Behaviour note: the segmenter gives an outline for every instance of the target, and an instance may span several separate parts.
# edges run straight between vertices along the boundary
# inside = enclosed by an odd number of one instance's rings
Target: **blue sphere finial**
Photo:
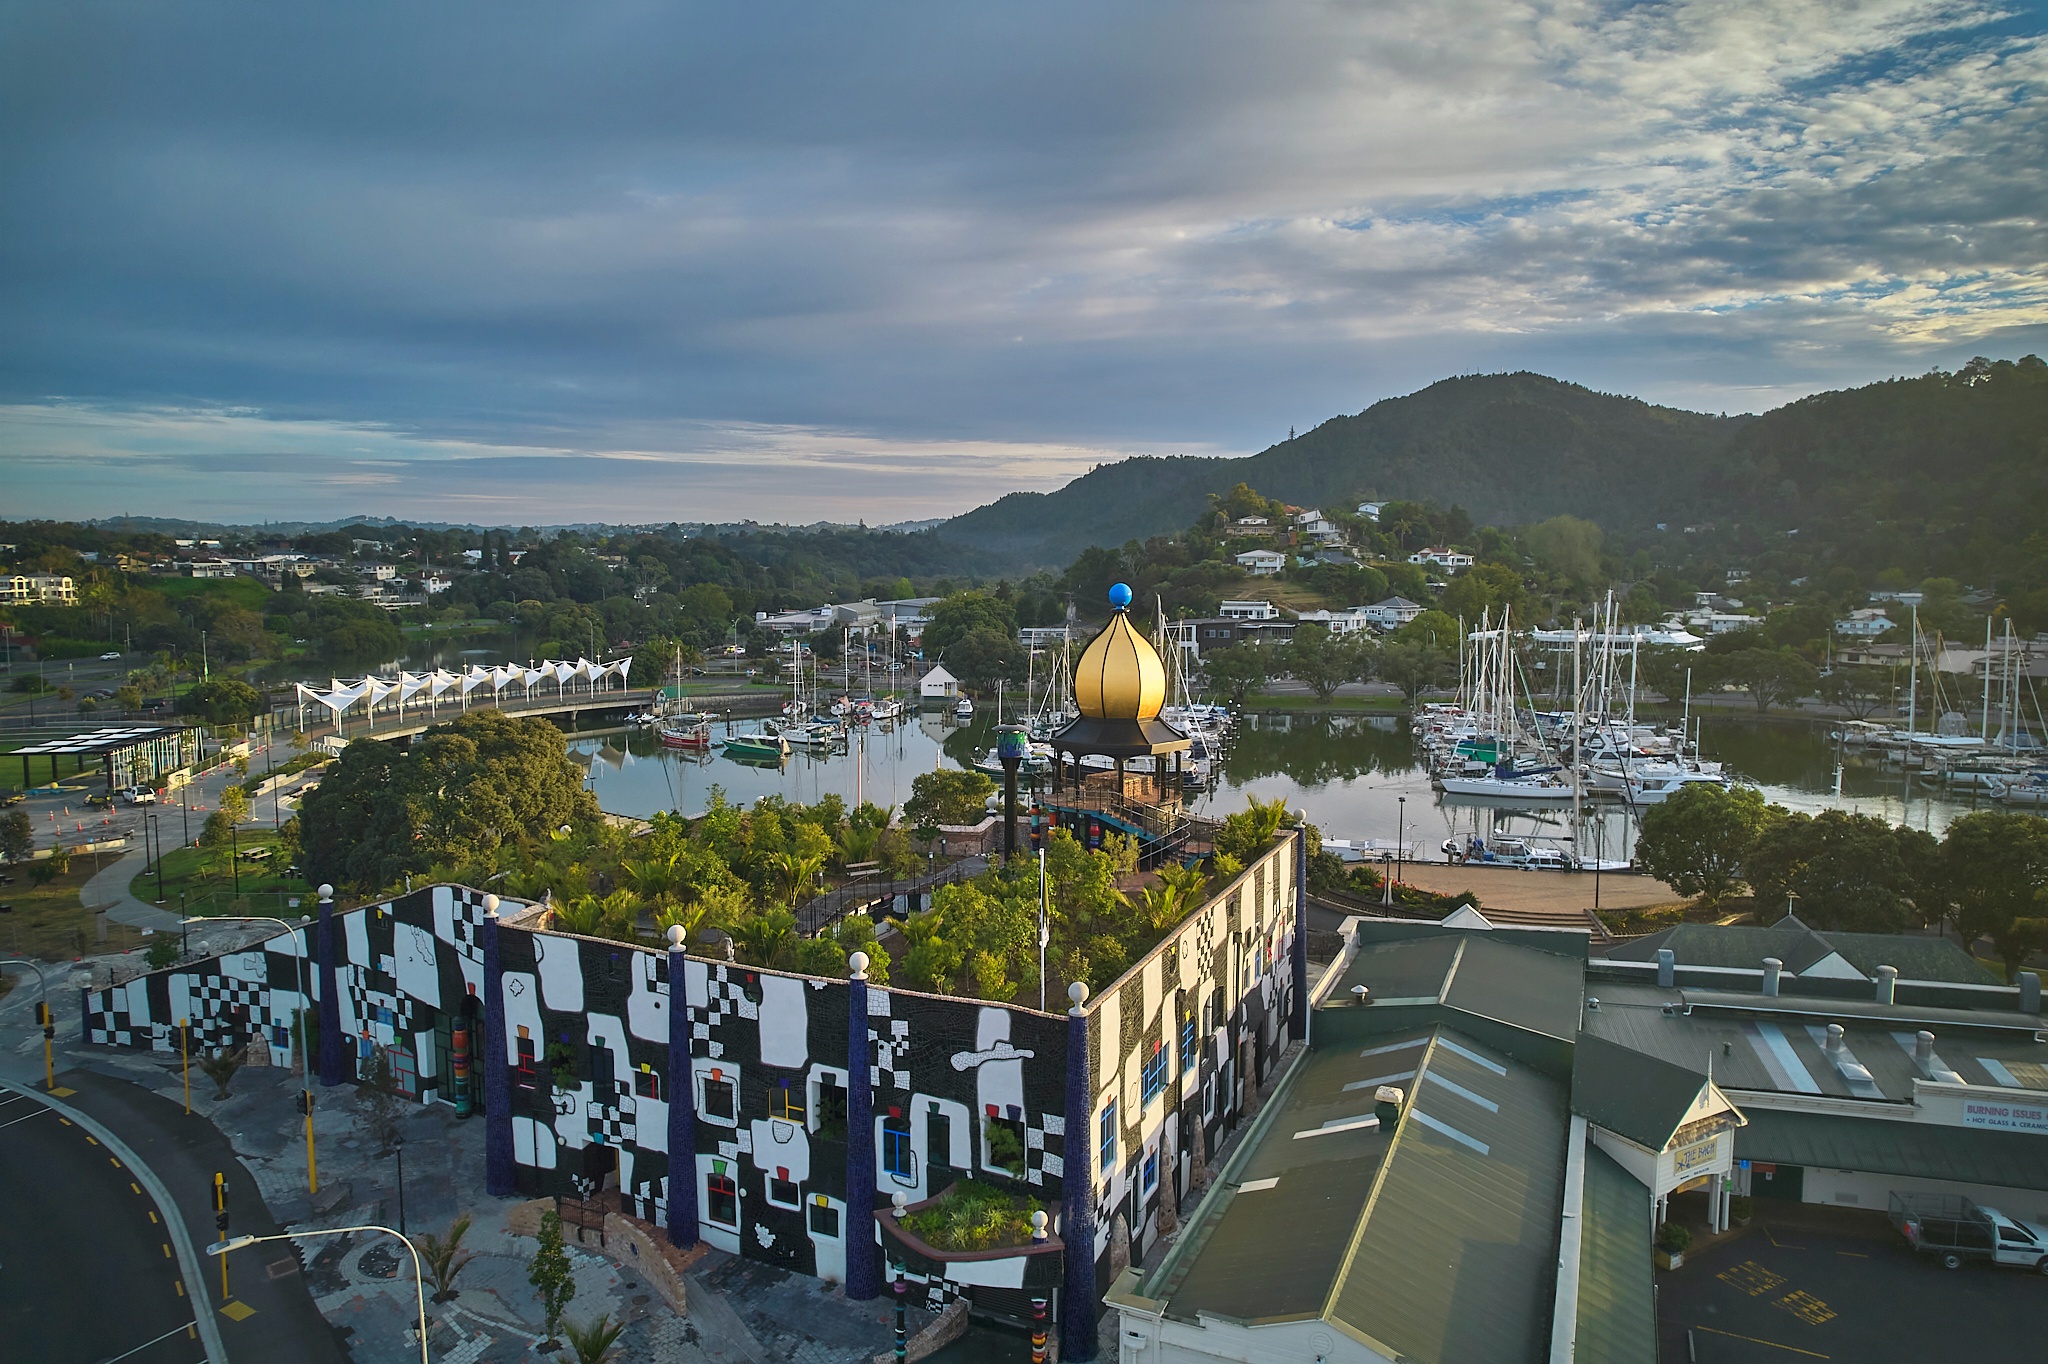
[[[1133,596],[1132,589],[1125,583],[1116,583],[1109,589],[1108,598],[1114,609],[1123,610],[1129,606]]]

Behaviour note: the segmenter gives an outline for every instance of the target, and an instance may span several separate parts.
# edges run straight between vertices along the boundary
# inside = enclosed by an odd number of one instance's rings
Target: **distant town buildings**
[[[76,604],[77,596],[73,577],[66,575],[40,574],[15,574],[0,579],[0,604],[16,605],[49,604],[70,606]]]
[[[1260,577],[1277,575],[1286,566],[1287,556],[1277,551],[1255,550],[1235,555],[1235,561],[1252,576]]]
[[[1472,567],[1475,562],[1474,555],[1442,547],[1431,547],[1409,554],[1407,562],[1416,565],[1434,565],[1452,573]]]

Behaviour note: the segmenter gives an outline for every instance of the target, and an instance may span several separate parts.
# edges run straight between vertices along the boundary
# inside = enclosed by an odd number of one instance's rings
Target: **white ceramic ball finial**
[[[671,950],[679,950],[683,947],[686,934],[681,924],[673,925],[667,930],[666,939]]]
[[[907,1195],[900,1190],[892,1194],[893,1216],[898,1219],[903,1218],[908,1202]]]
[[[325,901],[332,900],[334,893],[333,885],[324,883],[317,888],[317,895],[320,900]]]
[[[848,964],[851,971],[851,978],[858,981],[865,981],[867,977],[866,973],[870,960],[869,955],[862,951],[856,951],[848,956]]]
[[[482,906],[486,917],[497,917],[501,901],[496,894],[487,894],[482,901]]]
[[[1078,1009],[1084,1005],[1089,995],[1089,988],[1085,982],[1075,981],[1069,986],[1068,995],[1074,1007]]]
[[[1030,1218],[1033,1240],[1039,1242],[1045,1241],[1048,1237],[1047,1229],[1048,1219],[1047,1215],[1042,1209],[1033,1212]]]

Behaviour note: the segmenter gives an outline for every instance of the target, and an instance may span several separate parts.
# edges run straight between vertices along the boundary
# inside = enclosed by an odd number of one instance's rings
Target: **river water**
[[[1517,835],[1573,841],[1571,809],[1515,811],[1441,795],[1432,788],[1404,716],[1263,711],[1245,716],[1214,788],[1192,799],[1193,809],[1216,816],[1244,808],[1248,793],[1303,810],[1328,838],[1404,840],[1428,856],[1448,837]],[[716,785],[736,804],[770,793],[810,804],[828,793],[900,807],[917,775],[939,765],[964,766],[992,743],[993,717],[985,714],[964,728],[938,712],[871,729],[843,754],[795,753],[780,767],[664,750],[645,731],[572,734],[570,748],[606,811],[645,817],[662,810],[703,811]],[[1954,817],[1974,807],[1970,798],[1849,757],[1843,764],[1840,797],[1834,794],[1839,751],[1823,726],[1708,716],[1701,731],[1704,752],[1763,790],[1769,800],[1798,811],[1845,808],[1940,833]],[[1635,835],[1635,818],[1620,805],[1587,803],[1575,841],[1584,853],[1610,858],[1628,857]]]

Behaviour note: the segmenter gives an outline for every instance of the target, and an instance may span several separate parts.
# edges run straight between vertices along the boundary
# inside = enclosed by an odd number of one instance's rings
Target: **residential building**
[[[1883,590],[1869,592],[1868,600],[1873,603],[1895,603],[1902,607],[1911,608],[1922,604],[1925,594],[1917,590]]]
[[[1253,576],[1271,576],[1277,574],[1286,566],[1287,558],[1282,552],[1266,550],[1255,550],[1235,555],[1236,563]]]
[[[1263,600],[1224,600],[1219,605],[1219,615],[1227,619],[1257,621],[1280,619],[1281,612],[1272,602]]]
[[[1374,623],[1369,613],[1370,608],[1360,606],[1337,611],[1321,610],[1297,613],[1297,622],[1321,624],[1334,636],[1366,630]]]
[[[918,693],[921,702],[944,702],[959,696],[958,679],[940,664],[933,664],[918,681]]]
[[[1071,626],[1062,625],[1054,627],[1023,627],[1018,630],[1019,641],[1029,648],[1039,648],[1055,646],[1078,641]]]
[[[1383,501],[1367,501],[1357,505],[1356,514],[1377,523],[1383,508],[1387,504]]]
[[[1873,638],[1895,628],[1895,624],[1881,607],[1852,610],[1848,618],[1835,621],[1834,630],[1837,635],[1850,638]]]
[[[1452,573],[1471,567],[1476,562],[1473,555],[1447,548],[1432,547],[1410,554],[1407,561],[1415,565],[1434,565]]]
[[[1183,619],[1168,626],[1185,654],[1196,664],[1211,651],[1249,642],[1255,644],[1284,643],[1291,639],[1296,629],[1296,622],[1288,620],[1247,620],[1221,617]]]
[[[1275,533],[1275,529],[1265,516],[1249,516],[1229,521],[1223,528],[1223,532],[1226,537],[1267,537]]]
[[[935,596],[885,600],[877,603],[882,624],[890,633],[905,632],[911,640],[920,639],[923,629],[930,619],[930,609],[943,599]]]
[[[0,579],[0,604],[20,605],[37,604],[76,605],[77,597],[74,579],[68,575],[38,574],[15,574]]]
[[[1420,604],[1397,595],[1385,599],[1362,609],[1372,623],[1381,629],[1391,631],[1411,622],[1426,609]]]

